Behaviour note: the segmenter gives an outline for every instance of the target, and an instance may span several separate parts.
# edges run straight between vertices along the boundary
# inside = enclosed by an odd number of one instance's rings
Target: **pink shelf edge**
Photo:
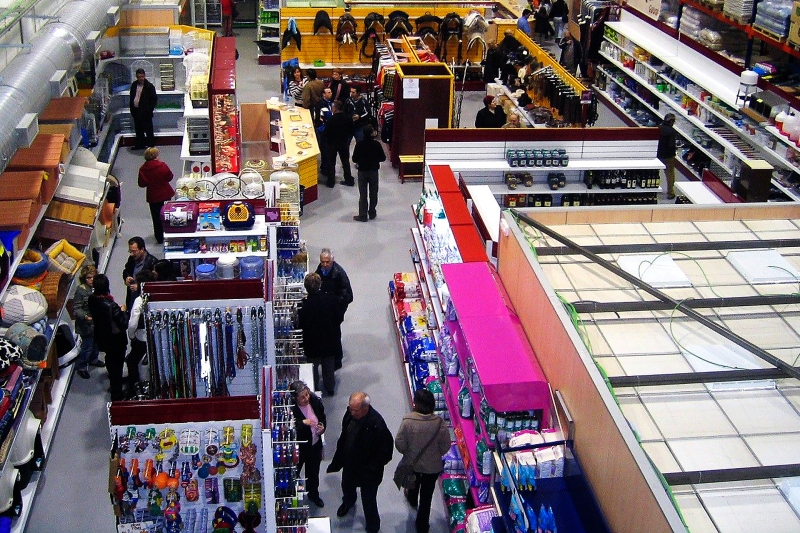
[[[489,476],[485,476],[481,472],[477,470],[477,453],[475,447],[477,443],[477,438],[472,421],[461,417],[456,399],[457,395],[457,390],[454,394],[452,385],[458,386],[459,379],[455,376],[446,376],[446,381],[445,386],[450,393],[445,392],[444,396],[450,412],[451,419],[451,423],[461,428],[465,440],[470,462],[473,465],[471,469],[479,481],[486,482],[490,481]],[[453,402],[456,402],[454,406]]]

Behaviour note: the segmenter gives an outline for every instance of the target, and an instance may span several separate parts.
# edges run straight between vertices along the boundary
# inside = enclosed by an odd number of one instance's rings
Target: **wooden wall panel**
[[[269,127],[269,112],[265,103],[242,103],[241,105],[241,132],[242,142],[265,141],[269,141],[270,128]]]
[[[178,24],[177,15],[177,10],[173,9],[123,9],[120,14],[120,21],[117,25],[122,27],[131,26],[169,26]]]
[[[671,531],[668,521],[629,449],[617,424],[626,424],[616,406],[608,406],[597,387],[605,387],[589,360],[587,369],[569,334],[555,311],[554,304],[540,283],[522,250],[520,242],[513,236],[505,236],[501,234],[499,247],[498,272],[509,294],[540,364],[553,389],[561,391],[575,420],[576,427],[575,446],[585,472],[612,531],[624,533],[657,532]],[[612,416],[610,409],[616,410],[616,417]]]

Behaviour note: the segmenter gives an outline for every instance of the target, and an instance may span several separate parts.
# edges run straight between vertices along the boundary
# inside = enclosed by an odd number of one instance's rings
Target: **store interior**
[[[59,188],[40,175],[47,207],[28,200],[26,213],[0,225],[15,232],[10,248],[91,247],[118,303],[124,301],[128,238],[142,236],[151,254],[173,260],[199,281],[202,264],[229,278],[192,232],[177,231],[156,243],[144,190],[135,184],[144,153],[134,149],[126,95],[130,70],[141,65],[158,88],[161,104],[154,117],[159,156],[183,182],[174,200],[182,216],[212,175],[228,173],[212,185],[214,195],[232,183],[241,196],[221,197],[223,211],[235,200],[248,199],[257,226],[209,239],[247,237],[231,257],[253,251],[268,257],[256,281],[215,282],[179,281],[149,291],[147,334],[157,331],[153,317],[190,311],[245,305],[245,330],[256,332],[256,308],[267,310],[267,347],[250,337],[252,358],[211,386],[189,371],[176,393],[158,343],[133,401],[110,403],[107,370],[91,367],[90,379],[80,379],[69,356],[59,362],[54,349],[36,361],[27,345],[20,363],[31,382],[16,404],[25,406],[0,457],[0,523],[13,531],[135,532],[141,523],[204,532],[224,483],[225,508],[257,531],[354,532],[366,529],[361,501],[343,517],[335,516],[342,497],[339,474],[321,474],[321,508],[304,497],[293,475],[282,489],[284,462],[273,427],[293,376],[309,376],[290,351],[299,342],[289,326],[300,291],[294,271],[307,251],[307,270],[314,271],[322,248],[330,248],[352,283],[354,298],[342,327],[343,367],[336,372],[336,394],[322,399],[328,419],[322,473],[331,460],[351,392],[365,391],[395,434],[417,388],[433,391],[437,412],[449,422],[453,444],[434,495],[429,530],[439,532],[578,531],[798,531],[800,521],[800,387],[797,383],[800,328],[795,311],[800,265],[798,165],[800,122],[791,112],[782,71],[763,73],[769,48],[800,58],[792,42],[758,16],[750,25],[726,6],[689,1],[679,16],[666,1],[659,16],[605,2],[576,2],[568,27],[592,40],[593,60],[578,78],[560,64],[557,42],[528,36],[515,26],[522,5],[501,5],[490,25],[469,25],[468,38],[430,49],[422,37],[408,35],[351,46],[311,29],[318,8],[328,9],[334,24],[347,7],[361,20],[370,7],[245,1],[232,39],[219,36],[219,2],[111,7],[85,44],[96,49],[73,82],[55,73],[48,86],[95,100],[100,86],[103,128],[84,124],[83,98],[75,117],[51,124],[52,108],[38,116],[38,139],[27,115],[1,150],[12,171],[68,168],[100,160],[90,180],[67,173]],[[366,88],[382,127],[390,119],[394,135],[384,140],[377,218],[356,222],[359,188],[345,186],[338,162],[334,188],[324,186],[310,114],[286,104],[282,63],[290,59],[327,77],[341,64],[351,82]],[[142,511],[145,489],[119,485],[138,431],[158,431],[163,453],[145,456],[163,466],[165,441],[178,436],[224,423],[225,446],[259,452],[199,484],[205,500],[189,497],[200,478],[189,443],[178,439],[167,479],[178,483],[177,466],[184,468],[183,486],[167,491],[167,505]],[[474,32],[492,43],[514,36],[518,43],[505,65],[534,69],[528,90],[482,80],[480,63],[487,49]],[[401,457],[395,451],[378,492],[382,531],[415,532],[414,513],[390,478]],[[677,114],[677,200],[667,195],[657,127],[668,112]],[[484,131],[472,127],[488,93],[524,126]],[[744,33],[751,46],[718,52],[705,33],[691,31],[695,18],[735,44],[722,23]],[[264,159],[282,176],[255,201],[244,193]],[[49,320],[68,322],[64,290],[74,292],[74,273],[64,270]],[[202,64],[172,51],[214,47],[214,60]],[[107,205],[109,184],[119,184],[119,210]],[[169,56],[152,55],[154,42],[169,47]],[[523,467],[528,459],[538,465],[526,481]],[[14,84],[20,68],[12,59],[8,77]],[[28,22],[25,31],[44,28],[46,21]],[[412,20],[428,8],[410,6]],[[76,216],[64,204],[82,206]]]

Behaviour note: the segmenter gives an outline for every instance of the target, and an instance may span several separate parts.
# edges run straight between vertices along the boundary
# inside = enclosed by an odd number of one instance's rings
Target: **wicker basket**
[[[61,272],[70,276],[75,275],[79,270],[86,256],[82,253],[65,239],[61,239],[48,248],[46,252],[50,259],[50,263],[48,267],[50,272]]]
[[[68,290],[70,283],[70,278],[62,272],[49,272],[47,276],[41,284],[41,293],[45,296],[48,306],[47,316],[50,318],[55,318],[63,307],[66,300]]]

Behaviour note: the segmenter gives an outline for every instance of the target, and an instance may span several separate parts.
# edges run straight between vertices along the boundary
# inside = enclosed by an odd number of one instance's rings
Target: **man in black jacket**
[[[665,173],[667,184],[667,199],[675,199],[675,192],[674,188],[675,180],[676,135],[674,127],[675,117],[674,113],[667,113],[664,117],[662,124],[660,126],[660,136],[657,148],[657,156],[665,166]]]
[[[352,218],[356,221],[365,222],[377,218],[376,207],[378,201],[379,175],[380,164],[386,160],[385,153],[379,141],[375,140],[376,132],[370,124],[364,127],[364,139],[356,144],[352,158],[357,165],[358,171],[359,203],[359,213]]]
[[[134,126],[136,137],[134,149],[142,149],[155,146],[155,140],[153,128],[153,115],[157,102],[157,93],[154,85],[146,79],[146,74],[144,70],[140,68],[136,70],[136,80],[131,85],[130,89],[129,106]]]
[[[336,512],[338,517],[344,517],[356,503],[357,495],[357,487],[361,487],[361,497],[365,518],[365,530],[369,533],[377,533],[380,529],[380,517],[377,504],[377,492],[383,477],[384,466],[390,462],[393,451],[393,437],[381,415],[371,406],[369,396],[363,392],[356,392],[350,396],[348,410],[342,419],[342,429],[333,458],[327,469],[328,473],[343,471],[341,484],[343,493],[342,503]]]
[[[327,144],[326,150],[323,151],[327,160],[322,163],[323,174],[327,170],[327,187],[331,188],[335,187],[335,162],[337,153],[341,161],[343,172],[343,185],[351,186],[355,184],[350,165],[350,142],[353,136],[353,123],[352,118],[343,113],[343,104],[339,101],[334,101],[332,105],[333,114],[326,122],[323,134],[324,140]]]
[[[105,360],[110,382],[111,401],[123,400],[126,396],[123,385],[123,369],[128,341],[127,333],[128,319],[126,312],[126,307],[117,305],[110,293],[108,277],[103,274],[97,274],[94,279],[93,294],[89,296],[87,304],[95,326],[94,338],[99,350],[105,353]]]
[[[353,85],[350,89],[350,98],[347,100],[345,108],[346,114],[352,118],[353,124],[353,135],[358,143],[364,138],[364,127],[371,123],[371,115],[368,102],[362,95],[360,87]]]
[[[334,295],[338,304],[338,316],[339,320],[338,324],[334,358],[335,362],[335,369],[342,368],[343,354],[341,340],[341,325],[348,307],[353,300],[353,294],[349,278],[344,270],[334,259],[333,252],[328,248],[322,248],[320,255],[320,262],[315,271],[321,277],[321,292],[327,294]]]
[[[144,240],[140,236],[135,236],[128,240],[129,257],[124,267],[122,275],[125,284],[127,288],[126,299],[126,306],[130,308],[139,292],[139,288],[136,278],[137,274],[143,270],[155,271],[155,265],[159,260],[147,251]]]
[[[311,273],[305,276],[304,285],[308,294],[303,300],[298,311],[299,325],[302,331],[304,355],[312,365],[314,380],[314,390],[319,390],[324,384],[324,389],[329,396],[333,396],[335,389],[335,358],[341,351],[341,331],[340,326],[342,321],[341,308],[338,303],[338,299],[331,293],[325,293],[320,290],[322,284],[320,275],[316,273]]]

